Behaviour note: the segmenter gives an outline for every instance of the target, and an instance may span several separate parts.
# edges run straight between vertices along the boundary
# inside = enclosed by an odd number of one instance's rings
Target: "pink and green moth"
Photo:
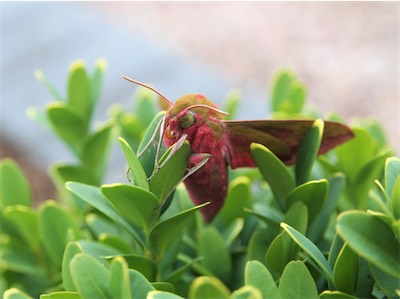
[[[177,99],[174,103],[161,93],[150,86],[124,76],[126,80],[145,87],[155,92],[168,103],[162,131],[165,146],[170,147],[185,138],[190,143],[191,155],[188,162],[188,169],[194,169],[196,165],[205,164],[185,179],[184,183],[194,204],[198,205],[207,202],[211,203],[200,210],[206,222],[211,222],[223,205],[227,194],[228,178],[228,166],[233,169],[241,167],[255,167],[250,148],[250,143],[258,143],[265,146],[288,166],[296,162],[297,151],[301,142],[314,121],[310,120],[223,120],[227,113],[222,111],[213,103],[201,94],[188,94]],[[324,153],[353,137],[353,133],[348,126],[338,123],[325,120],[323,136],[318,154]],[[204,154],[209,154],[209,160],[204,164]]]

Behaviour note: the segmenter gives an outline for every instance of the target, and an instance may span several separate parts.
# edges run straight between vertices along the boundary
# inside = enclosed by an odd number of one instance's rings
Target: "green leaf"
[[[209,204],[210,203],[204,203],[206,204],[199,205],[178,214],[161,222],[154,226],[150,232],[148,239],[149,246],[156,255],[161,258],[169,247],[180,237],[184,228],[186,227],[192,216],[197,210]]]
[[[131,245],[119,236],[106,233],[103,233],[99,235],[98,241],[103,244],[107,245],[116,249],[124,253],[131,253],[133,249]]]
[[[359,267],[359,257],[346,243],[342,248],[336,260],[335,265],[333,270],[335,285],[337,289],[346,293],[351,294],[355,294],[357,287],[357,283]]]
[[[69,147],[70,147],[74,154],[79,157],[81,152],[80,147],[87,134],[87,125],[81,115],[76,112],[67,106],[63,103],[58,102],[56,103],[51,103],[47,106],[46,110],[48,118],[54,131],[65,143]]]
[[[157,269],[156,265],[154,261],[144,256],[140,256],[135,254],[124,254],[126,255],[121,255],[125,260],[128,264],[129,269],[134,269],[142,274],[146,279],[150,281],[154,281],[156,278]]]
[[[96,185],[100,183],[98,179],[92,175],[93,173],[79,165],[63,164],[57,164],[52,166],[51,172],[56,180],[61,180],[62,185],[69,181],[72,181],[92,185]]]
[[[103,298],[110,298],[110,291],[108,287],[110,279],[110,272],[104,265],[99,262],[94,258],[90,256],[85,254],[79,253],[72,258],[70,265],[70,270],[73,281],[80,294],[82,299]]]
[[[118,299],[123,298],[131,298],[130,279],[128,269],[128,265],[122,257],[117,257],[113,259],[113,260],[110,266],[110,293],[112,294],[112,298]]]
[[[175,292],[175,288],[174,287],[171,283],[165,282],[152,282],[152,286],[157,290],[161,291],[168,292],[172,293]]]
[[[290,207],[297,202],[301,202],[307,206],[308,212],[308,220],[310,224],[318,215],[325,203],[329,188],[328,181],[324,179],[316,181],[310,181],[300,185],[290,192],[287,199],[287,206]]]
[[[235,220],[228,226],[223,230],[222,234],[224,238],[224,242],[226,247],[229,248],[238,237],[241,232],[243,228],[245,223],[244,219],[240,218],[238,218]]]
[[[281,111],[288,113],[299,113],[302,109],[305,101],[306,93],[304,85],[299,81],[297,79],[293,73],[288,70],[282,70],[277,73],[273,79],[272,85],[271,100],[272,111],[276,112]]]
[[[79,240],[79,244],[82,248],[83,252],[95,258],[101,263],[105,265],[107,265],[106,261],[105,260],[107,257],[120,255],[124,253],[117,249],[106,244],[91,240],[87,240],[81,239],[83,240]]]
[[[151,122],[156,114],[156,111],[154,103],[154,92],[153,92],[148,89],[144,87],[139,87],[136,92],[134,98],[135,96],[135,111],[138,115],[140,118],[142,123],[147,127]]]
[[[78,254],[83,252],[82,248],[81,247],[78,242],[72,242],[68,243],[65,249],[62,262],[62,277],[64,289],[67,291],[75,292],[77,289],[74,284],[73,279],[71,275],[70,268],[69,266],[73,257]]]
[[[323,134],[324,128],[324,123],[322,119],[318,119],[314,121],[312,127],[308,131],[306,135],[300,145],[297,155],[297,159],[295,167],[295,172],[297,186],[298,185],[305,183],[308,179],[310,175],[313,164],[317,156],[320,146]]]
[[[103,185],[100,190],[103,194],[116,210],[128,221],[134,225],[143,228],[147,233],[157,218],[159,213],[159,205],[158,200],[153,194],[146,190],[136,186],[127,185],[117,183],[119,184]]]
[[[229,289],[224,285],[221,281],[214,277],[209,277],[204,276],[200,277],[197,277],[192,283],[189,290],[189,298],[194,299],[213,299],[217,298],[222,299],[228,299],[230,295]]]
[[[294,228],[299,232],[304,235],[305,235],[307,230],[308,216],[308,211],[306,206],[301,202],[296,202],[296,203],[292,205],[285,215],[283,221]]]
[[[392,192],[392,208],[393,216],[397,219],[399,219],[400,217],[400,176],[398,176],[393,187]]]
[[[353,182],[357,174],[360,170],[362,166],[366,164],[374,156],[375,148],[375,144],[371,136],[365,129],[354,127],[352,129],[354,134],[354,138],[348,141],[342,145],[337,149],[338,163],[339,168],[343,170],[350,182]],[[364,149],[361,152],[360,149]],[[358,155],[354,155],[355,152]]]
[[[138,158],[144,169],[148,178],[152,173],[154,168],[154,164],[158,143],[159,138],[159,134],[157,134],[156,129],[159,123],[163,117],[165,117],[166,112],[161,110],[154,118],[148,127],[138,147],[137,153],[141,153],[147,146],[146,152],[145,150],[142,155]],[[165,152],[165,146],[164,149]]]
[[[61,266],[64,249],[68,242],[67,236],[71,231],[76,238],[79,236],[79,230],[71,214],[63,207],[54,201],[49,200],[40,206],[38,211],[39,221],[39,231],[41,240],[44,248],[48,254],[53,264],[59,267]]]
[[[274,271],[273,275],[282,273],[284,269],[288,262],[296,258],[299,249],[296,244],[284,230],[283,232],[276,237],[272,242],[267,251],[266,256],[266,264],[268,268]],[[297,228],[300,232],[305,233],[307,229],[307,222],[308,214],[306,206],[302,202],[297,202],[289,209],[285,216],[284,221]]]
[[[150,292],[155,290],[155,289],[147,279],[140,273],[139,272],[132,269],[129,269],[128,271],[130,279],[131,285],[131,299],[140,299],[147,298],[147,294]]]
[[[219,214],[220,217],[224,223],[224,224],[228,224],[238,218],[246,219],[248,215],[244,210],[246,208],[251,208],[251,183],[249,179],[245,176],[241,176],[234,179],[230,182],[226,199],[224,204]]]
[[[393,193],[393,189],[395,185],[396,181],[400,175],[400,159],[397,157],[391,157],[386,160],[385,167],[385,187],[387,194],[391,197],[397,193]]]
[[[396,297],[396,290],[400,290],[400,281],[399,279],[388,274],[375,266],[369,263],[369,267],[373,276],[374,281],[385,294],[388,298],[396,298],[400,297],[397,295]]]
[[[169,160],[167,157],[171,151],[176,150],[175,145],[168,150],[160,160],[161,165],[159,166],[161,167],[155,174],[151,176],[149,180],[149,184],[151,192],[155,194],[159,199],[160,203],[163,203],[170,194],[181,180],[186,170],[190,154],[190,146],[189,142],[185,141],[181,147],[174,153],[170,156]]]
[[[334,211],[341,194],[345,186],[346,180],[345,176],[341,173],[336,173],[329,181],[329,188],[326,201],[321,210],[316,216],[314,220],[309,227],[308,232],[309,237],[314,243],[318,243],[322,238],[327,226],[331,215]]]
[[[277,200],[281,207],[285,207],[285,202],[288,195],[295,186],[295,183],[291,175],[286,167],[279,158],[275,156],[275,154],[261,144],[256,144],[252,143],[250,147],[252,154],[253,158],[263,177],[267,181],[271,188]]]
[[[91,102],[91,92],[90,79],[87,73],[84,62],[80,60],[78,60],[71,65],[69,72],[68,80],[67,97],[67,103],[75,112],[79,113],[84,120],[88,123],[92,105]]]
[[[279,298],[278,289],[272,276],[266,267],[261,263],[257,261],[247,261],[245,269],[245,280],[244,284],[255,287],[257,289],[261,292],[262,298]]]
[[[320,295],[320,298],[323,299],[357,299],[359,298],[354,296],[338,291],[333,291],[325,290],[327,291],[323,291]]]
[[[337,220],[337,232],[348,244],[355,252],[380,269],[393,276],[399,278],[400,274],[398,270],[400,267],[400,247],[392,230],[383,222],[378,218],[361,211],[347,211],[340,214]]]
[[[7,158],[0,161],[0,210],[1,210],[8,206],[21,204],[19,205],[31,206],[31,193],[30,188],[26,179],[21,169],[16,162],[11,159]]]
[[[390,152],[385,150],[376,155],[361,168],[354,181],[354,186],[357,186],[353,189],[354,191],[354,196],[357,200],[357,205],[358,209],[366,209],[368,202],[368,194],[375,179],[379,177],[384,167],[384,163],[387,158],[390,154]]]
[[[231,296],[230,295],[230,299],[263,299],[260,290],[251,286],[245,286],[233,292]]]
[[[3,295],[4,297],[2,298],[7,299],[33,299],[33,298],[20,290],[16,288],[11,288],[7,290],[6,290]]]
[[[100,128],[96,132],[89,136],[83,145],[82,150],[82,156],[81,160],[85,169],[95,176],[100,182],[102,178],[105,170],[107,156],[111,146],[111,139],[113,127],[113,123],[109,123]]]
[[[40,299],[79,299],[82,297],[76,292],[70,292],[63,291],[59,292],[55,292],[48,294],[42,294],[40,297]]]
[[[46,88],[56,101],[63,101],[63,98],[53,85],[50,83],[44,75],[44,73],[40,70],[35,70],[34,73],[35,78],[39,81],[40,84]]]
[[[97,102],[100,97],[101,89],[103,84],[104,76],[105,73],[107,68],[107,61],[104,59],[99,59],[96,61],[95,68],[93,74],[91,78],[91,82],[90,86],[91,88],[90,95],[90,111],[92,112],[95,107]]]
[[[24,249],[25,250],[17,250],[11,247],[2,248],[0,252],[0,268],[6,270],[18,273],[26,274],[30,275],[43,276],[42,270],[32,260],[32,255]]]
[[[109,220],[104,217],[94,213],[89,213],[91,214],[86,215],[85,220],[87,224],[91,231],[95,236],[97,239],[102,234],[109,234],[121,237],[121,238],[126,236],[123,235],[123,232],[119,226],[115,223]]]
[[[343,248],[344,244],[343,240],[336,234],[335,235],[330,245],[330,247],[328,255],[328,263],[331,269],[333,269],[336,261],[342,248]]]
[[[156,290],[154,291],[149,292],[146,298],[147,299],[184,299],[184,298],[172,293],[161,291]]]
[[[3,215],[4,219],[10,222],[16,228],[18,232],[26,242],[26,243],[31,249],[37,253],[40,251],[40,242],[38,230],[38,219],[37,212],[30,208],[26,206],[20,205],[13,205],[15,206],[10,206],[4,209]]]
[[[268,268],[272,271],[274,276],[279,277],[282,272],[289,261],[293,260],[295,257],[294,243],[287,233],[284,231],[277,236],[271,243],[267,250],[265,257],[265,261]]]
[[[236,112],[237,112],[240,100],[242,96],[242,94],[240,90],[231,90],[227,95],[224,101],[224,106],[223,104],[222,110],[230,114],[225,117],[226,120],[231,120],[235,119]]]
[[[203,257],[201,263],[209,270],[213,273],[224,282],[229,282],[231,277],[232,268],[232,264],[230,255],[222,237],[215,227],[210,226],[204,228],[200,233],[198,239],[198,252],[199,256]]]
[[[314,280],[309,271],[302,261],[291,261],[285,268],[281,277],[279,285],[279,293],[281,298],[318,298],[317,288],[315,284]]]
[[[124,139],[120,137],[119,139],[120,145],[122,149],[126,159],[128,163],[129,168],[133,178],[133,184],[146,190],[149,190],[149,186],[147,181],[147,177],[145,172],[139,160],[129,145]]]
[[[326,260],[324,256],[318,247],[303,235],[293,228],[285,223],[281,223],[281,227],[285,230],[298,245],[312,258],[324,273],[327,279],[334,283],[332,270]]]
[[[66,188],[107,216],[114,221],[128,232],[140,245],[144,248],[145,246],[142,235],[136,230],[115,210],[109,202],[102,194],[99,188],[79,183],[73,182],[66,183]]]
[[[268,229],[263,228],[259,228],[254,231],[251,236],[247,248],[247,253],[249,260],[256,260],[260,261],[264,263],[267,249],[276,236],[279,234],[279,229],[273,228],[268,227]]]

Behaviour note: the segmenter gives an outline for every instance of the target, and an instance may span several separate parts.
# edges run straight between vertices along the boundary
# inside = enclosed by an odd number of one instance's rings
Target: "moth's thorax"
[[[165,130],[164,139],[167,146],[173,145],[183,134],[187,135],[186,139],[192,143],[200,129],[203,132],[205,128],[201,126],[205,126],[210,129],[209,132],[210,138],[219,138],[222,133],[221,123],[220,121],[224,116],[210,108],[219,108],[204,96],[199,94],[189,94],[178,99],[173,106],[167,112],[165,122]],[[200,107],[192,107],[195,105],[204,105]]]

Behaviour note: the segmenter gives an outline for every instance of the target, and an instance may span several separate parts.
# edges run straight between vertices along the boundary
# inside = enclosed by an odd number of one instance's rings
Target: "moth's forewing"
[[[308,130],[313,124],[314,120],[256,120],[252,121],[224,121],[225,131],[228,136],[230,143],[228,158],[228,162],[233,169],[239,167],[254,167],[255,165],[250,152],[250,144],[254,142],[262,144],[268,148],[279,158],[285,163],[289,165],[295,163],[298,148],[301,142],[304,138]],[[325,121],[323,137],[320,147],[319,154],[322,154],[353,137],[353,132],[346,126],[335,122]]]

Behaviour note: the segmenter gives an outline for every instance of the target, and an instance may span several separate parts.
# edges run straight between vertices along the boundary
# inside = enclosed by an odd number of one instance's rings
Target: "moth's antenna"
[[[174,105],[172,101],[170,100],[164,95],[160,92],[154,88],[148,85],[138,81],[130,78],[126,76],[121,76],[128,81],[144,87],[148,89],[149,89],[157,94],[165,100],[172,106]]]
[[[220,114],[228,116],[230,114],[226,112],[214,107],[208,105],[202,104],[195,104],[190,106],[186,109],[189,110],[195,108],[196,108],[200,107],[209,109],[214,111]]]

